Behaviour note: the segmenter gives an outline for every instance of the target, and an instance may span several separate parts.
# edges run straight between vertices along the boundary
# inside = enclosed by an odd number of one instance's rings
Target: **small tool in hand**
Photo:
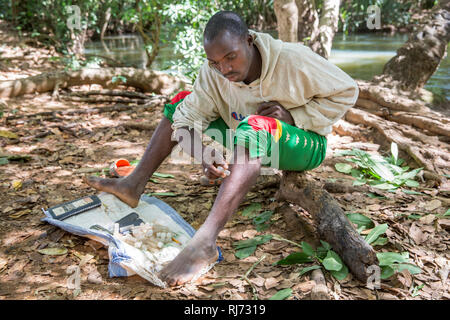
[[[206,186],[216,185],[220,185],[222,183],[223,179],[224,178],[213,179],[209,179],[206,175],[202,175],[199,180],[201,185]],[[218,166],[217,169],[222,172],[224,172],[226,176],[229,176],[231,172],[229,170],[225,170],[222,166]]]

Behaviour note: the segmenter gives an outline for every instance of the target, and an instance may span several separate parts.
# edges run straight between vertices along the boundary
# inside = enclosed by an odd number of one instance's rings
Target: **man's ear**
[[[250,47],[252,46],[254,41],[252,36],[249,34],[247,36],[247,42]]]

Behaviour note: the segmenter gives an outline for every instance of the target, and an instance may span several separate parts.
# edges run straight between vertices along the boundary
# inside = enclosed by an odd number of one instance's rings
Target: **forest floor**
[[[141,157],[153,131],[130,129],[124,124],[130,121],[139,121],[155,126],[162,117],[162,105],[150,109],[91,114],[79,114],[43,117],[29,116],[42,111],[84,109],[95,105],[80,102],[52,100],[51,93],[26,95],[8,100],[0,121],[0,132],[10,132],[0,138],[0,153],[17,155],[16,159],[0,166],[0,299],[212,299],[253,299],[252,288],[242,277],[263,255],[267,257],[256,265],[248,277],[255,289],[259,299],[268,299],[281,289],[292,288],[292,295],[287,299],[310,299],[310,293],[314,285],[309,273],[299,275],[301,269],[312,264],[277,266],[272,264],[298,250],[295,245],[282,241],[272,240],[258,247],[254,254],[244,259],[236,258],[233,243],[262,234],[277,234],[294,242],[309,241],[310,234],[299,219],[306,214],[300,207],[275,200],[276,187],[249,192],[241,206],[219,235],[217,244],[222,248],[225,259],[195,283],[173,288],[158,288],[139,276],[108,278],[108,249],[97,242],[68,233],[41,221],[44,216],[42,209],[87,195],[95,194],[94,190],[83,183],[82,176],[95,174],[102,175],[113,159],[124,158],[134,160]],[[399,189],[394,193],[379,191],[375,197],[364,192],[332,193],[346,213],[361,213],[378,224],[388,223],[386,234],[388,244],[374,247],[376,251],[408,252],[411,262],[422,269],[421,273],[412,275],[407,271],[402,271],[381,282],[381,289],[371,290],[349,274],[344,280],[337,280],[324,270],[327,285],[332,299],[352,300],[359,299],[450,299],[448,276],[450,255],[447,212],[450,200],[436,188],[428,188],[421,181],[420,194],[406,194]],[[171,192],[177,196],[159,196],[196,229],[200,226],[208,214],[219,187],[203,187],[198,182],[201,172],[201,165],[183,164],[167,159],[157,171],[161,173],[173,174],[174,178],[160,178],[147,184],[145,193],[158,192]],[[10,80],[63,68],[61,63],[52,58],[57,53],[42,47],[32,47],[22,43],[1,24],[0,33],[0,57],[20,55],[22,59],[0,59],[0,80]],[[329,134],[327,156],[323,164],[309,173],[317,182],[338,181],[352,182],[350,176],[336,171],[334,164],[346,160],[332,156],[335,150],[358,148],[385,155],[389,152],[389,147],[371,128],[363,128],[366,133],[364,141],[353,141],[352,137]],[[253,203],[261,203],[260,211],[274,210],[271,227],[263,232],[257,232],[252,218],[242,215],[242,210]],[[81,291],[74,291],[68,287],[69,267],[81,265]],[[56,257],[38,253],[39,249],[64,246],[68,253]],[[97,85],[71,88],[78,91],[98,90]],[[12,115],[21,117],[9,121],[5,118]],[[106,103],[97,103],[95,107],[103,107]]]

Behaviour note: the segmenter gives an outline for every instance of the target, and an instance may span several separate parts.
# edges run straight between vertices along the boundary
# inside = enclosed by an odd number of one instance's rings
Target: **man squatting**
[[[93,188],[113,194],[132,207],[136,207],[149,179],[178,143],[185,153],[202,162],[205,175],[210,179],[225,178],[224,171],[217,168],[221,166],[231,172],[221,185],[214,203],[207,218],[184,249],[159,274],[160,278],[171,286],[179,285],[191,280],[197,273],[218,258],[216,240],[219,233],[236,210],[259,175],[262,164],[283,170],[304,171],[318,167],[325,158],[327,143],[326,135],[330,133],[332,127],[355,103],[358,96],[358,88],[356,82],[336,66],[299,43],[289,43],[274,39],[270,35],[249,30],[239,15],[233,12],[221,11],[212,16],[204,30],[203,44],[207,59],[200,70],[191,92],[180,92],[170,103],[165,105],[163,118],[155,130],[140,162],[130,175],[119,179],[106,179],[91,177],[84,180]],[[232,129],[234,133],[231,146],[224,146],[234,151],[230,167],[217,151],[212,162],[202,157],[215,151],[201,143],[201,134],[211,129],[219,130],[225,136],[226,130]],[[195,152],[194,145],[202,145],[201,154]],[[184,129],[190,139],[182,139]]]

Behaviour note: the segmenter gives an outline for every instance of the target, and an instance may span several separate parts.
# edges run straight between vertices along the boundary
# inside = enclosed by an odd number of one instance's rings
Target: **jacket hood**
[[[282,49],[283,43],[281,40],[276,40],[270,35],[265,33],[261,33],[249,30],[261,55],[262,61],[262,68],[260,77],[261,95],[264,100],[264,96],[268,96],[274,72]]]

